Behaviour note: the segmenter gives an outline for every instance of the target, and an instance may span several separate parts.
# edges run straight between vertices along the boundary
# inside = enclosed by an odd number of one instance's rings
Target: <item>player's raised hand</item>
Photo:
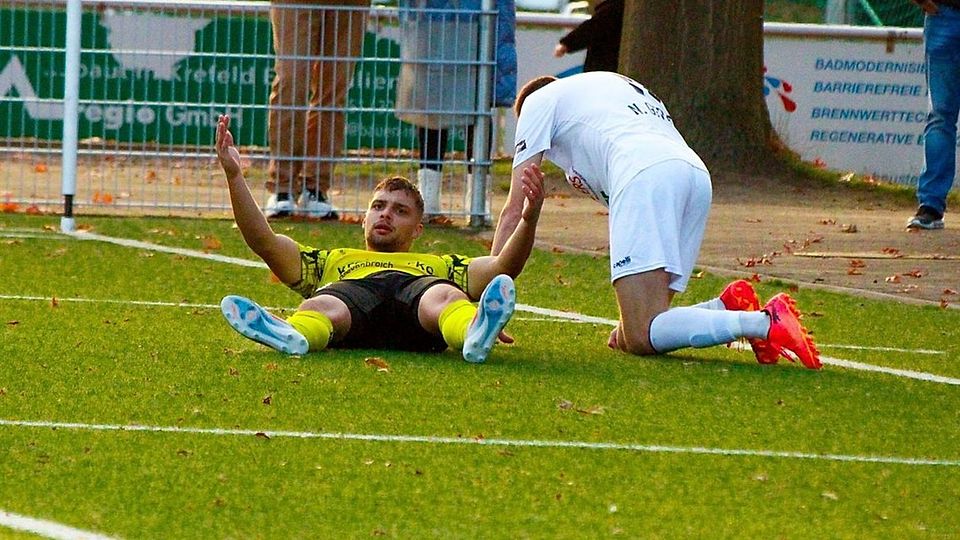
[[[216,150],[219,161],[228,179],[242,175],[242,171],[239,152],[235,146],[232,135],[229,130],[230,123],[230,119],[229,115],[220,115],[217,126],[216,137]]]
[[[544,184],[544,176],[542,171],[539,166],[534,163],[522,170],[522,188],[525,198],[523,210],[521,215],[524,220],[534,223],[538,220],[545,196],[543,182]]]

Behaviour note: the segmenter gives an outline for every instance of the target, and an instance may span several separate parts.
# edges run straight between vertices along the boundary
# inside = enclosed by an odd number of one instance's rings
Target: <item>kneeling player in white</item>
[[[570,185],[609,208],[611,280],[619,303],[620,319],[608,342],[609,347],[640,355],[663,353],[683,347],[704,347],[733,341],[741,336],[750,339],[759,363],[775,363],[780,356],[793,360],[785,351],[789,351],[811,369],[820,369],[819,353],[806,329],[800,323],[794,301],[786,294],[777,294],[761,309],[754,290],[745,280],[732,283],[718,299],[695,306],[670,309],[673,294],[685,290],[700,250],[712,196],[711,178],[705,165],[677,131],[664,104],[646,88],[627,77],[611,72],[589,72],[561,79],[542,77],[530,81],[520,90],[514,107],[518,118],[511,191],[499,218],[491,253],[500,254],[520,222],[524,204],[523,185],[543,177],[539,166],[545,157],[563,169]]]

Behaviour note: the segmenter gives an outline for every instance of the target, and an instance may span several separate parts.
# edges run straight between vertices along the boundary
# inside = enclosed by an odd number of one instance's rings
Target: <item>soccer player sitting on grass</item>
[[[589,72],[564,78],[542,77],[530,81],[519,91],[514,108],[517,115],[516,144],[510,193],[499,218],[491,254],[502,253],[521,220],[524,209],[524,187],[532,175],[543,178],[539,167],[544,157],[562,167],[571,185],[609,208],[609,225],[611,276],[620,311],[620,322],[608,338],[609,347],[639,355],[664,353],[684,347],[703,347],[730,342],[741,337],[749,338],[759,363],[776,363],[780,355],[793,360],[785,351],[790,351],[809,369],[822,367],[812,338],[801,324],[794,300],[784,293],[773,296],[762,308],[750,283],[740,280],[729,285],[718,298],[695,306],[670,308],[673,295],[685,289],[700,249],[712,196],[711,178],[706,166],[679,134],[665,105],[643,85],[613,72]]]
[[[410,252],[414,240],[422,234],[423,200],[415,186],[403,177],[386,178],[376,186],[363,221],[366,249],[320,249],[304,246],[283,235],[274,233],[249,191],[240,166],[240,156],[229,130],[230,116],[221,116],[217,125],[216,152],[226,176],[235,220],[245,241],[281,281],[304,298],[297,311],[285,321],[274,316],[249,299],[227,295],[220,304],[224,316],[232,327],[248,338],[288,354],[303,354],[328,348],[377,348],[437,352],[450,348],[461,351],[465,360],[475,363],[484,362],[496,340],[513,341],[501,331],[511,317],[515,306],[515,291],[512,278],[520,273],[531,251],[544,195],[539,177],[531,176],[525,183],[526,201],[518,227],[497,256],[469,257],[458,255],[438,255]],[[479,299],[479,308],[469,300]]]

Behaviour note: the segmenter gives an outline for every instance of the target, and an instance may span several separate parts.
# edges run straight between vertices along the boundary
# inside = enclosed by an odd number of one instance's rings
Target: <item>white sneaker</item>
[[[424,201],[424,212],[425,218],[427,218],[441,214],[441,206],[440,202],[441,198],[442,172],[431,169],[424,168],[417,170],[417,186]]]
[[[295,210],[294,202],[288,198],[284,200],[278,200],[276,194],[271,194],[266,204],[263,209],[264,216],[269,219],[274,218],[282,218],[291,216]]]
[[[333,206],[327,201],[325,196],[321,193],[315,194],[308,190],[304,190],[297,201],[298,215],[314,218],[325,219],[338,219],[337,213],[333,210]]]
[[[462,353],[465,360],[472,363],[480,363],[484,362],[502,330],[510,319],[514,311],[516,294],[513,280],[504,273],[493,278],[481,295],[476,316],[469,326]]]
[[[309,347],[307,339],[287,322],[271,314],[252,300],[238,296],[231,295],[223,298],[221,302],[221,311],[228,323],[241,334],[250,339],[284,353],[294,355],[302,355],[308,353]]]

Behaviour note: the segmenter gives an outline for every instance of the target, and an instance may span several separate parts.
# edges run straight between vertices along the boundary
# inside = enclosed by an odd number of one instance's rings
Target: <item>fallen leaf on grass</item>
[[[15,326],[21,323],[20,322],[19,320],[10,320],[6,322],[6,325],[11,326]]]
[[[958,293],[957,291],[950,288],[947,288],[943,290],[943,294],[946,295],[957,295]]]
[[[946,299],[942,298],[940,300],[939,306],[941,309],[945,309],[950,305],[948,301]]]
[[[386,361],[381,358],[377,357],[369,357],[364,360],[365,364],[376,368],[377,372],[390,372],[390,367]]]
[[[818,222],[823,225],[834,225],[836,224],[836,220],[831,218],[825,218],[827,219],[822,219]]]
[[[843,233],[856,233],[858,232],[858,228],[856,224],[845,224],[841,225],[840,230]]]
[[[885,247],[881,249],[882,253],[896,257],[902,257],[902,255],[899,249],[891,247]]]
[[[885,278],[885,282],[897,284],[901,282],[901,277],[899,274],[895,274]]]
[[[58,308],[60,305],[60,303],[58,299],[54,296],[51,299],[51,307],[54,308]]]
[[[583,414],[596,415],[601,415],[605,413],[605,407],[601,405],[595,405],[584,409],[577,409],[577,411]]]
[[[202,245],[204,249],[209,250],[220,250],[222,247],[222,242],[215,236],[204,236],[202,239]]]
[[[859,259],[851,259],[849,263],[851,268],[865,268],[866,264],[863,260]]]
[[[261,438],[266,440],[270,440],[270,437],[264,432],[256,432],[255,435],[257,438]]]
[[[910,271],[903,274],[906,276],[908,276],[916,278],[921,278],[924,274],[925,276],[925,271],[921,269],[914,269]]]
[[[262,403],[265,405],[271,405],[272,401],[272,395],[267,395],[262,399]]]

